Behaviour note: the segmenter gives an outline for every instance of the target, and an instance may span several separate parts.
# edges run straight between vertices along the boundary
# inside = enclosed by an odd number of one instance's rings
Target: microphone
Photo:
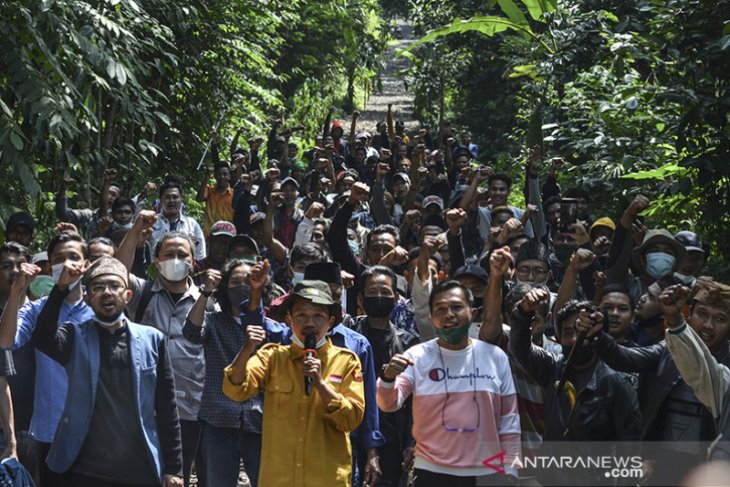
[[[305,335],[304,346],[305,358],[315,357],[317,356],[316,343],[316,338],[314,334],[309,333]],[[313,383],[313,378],[309,376],[304,376],[305,384],[305,394],[310,396],[311,392]]]

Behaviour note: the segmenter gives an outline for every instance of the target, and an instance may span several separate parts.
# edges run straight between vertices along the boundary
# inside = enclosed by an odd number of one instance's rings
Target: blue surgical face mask
[[[674,272],[673,276],[675,281],[688,287],[692,287],[696,281],[695,277],[691,275],[685,275],[678,272]]]
[[[302,272],[293,272],[292,279],[291,278],[292,286],[292,287],[297,286],[295,285],[303,280],[304,280],[304,273]]]
[[[359,245],[357,241],[353,240],[348,240],[348,244],[352,252],[355,256],[359,256]]]
[[[655,279],[660,279],[670,274],[673,270],[676,259],[674,256],[663,252],[654,252],[646,254],[646,271],[648,275]]]

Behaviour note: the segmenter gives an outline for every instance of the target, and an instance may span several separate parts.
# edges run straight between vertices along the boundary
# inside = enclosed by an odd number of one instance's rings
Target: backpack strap
[[[140,323],[149,304],[151,300],[152,296],[152,287],[154,280],[150,279],[145,282],[141,292],[141,297],[137,307],[134,319],[134,323]]]

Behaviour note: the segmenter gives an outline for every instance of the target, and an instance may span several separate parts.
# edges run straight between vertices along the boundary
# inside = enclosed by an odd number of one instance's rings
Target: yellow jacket
[[[351,483],[351,448],[348,433],[358,427],[364,415],[364,395],[360,361],[353,352],[334,346],[329,339],[318,351],[318,357],[321,361],[321,376],[341,397],[325,407],[315,387],[308,397],[304,391],[303,365],[304,351],[296,345],[267,344],[248,360],[246,380],[240,385],[233,384],[230,379],[232,368],[228,366],[224,372],[223,393],[234,401],[244,401],[264,390],[263,439],[259,485],[263,487],[323,487],[336,486],[349,487]]]

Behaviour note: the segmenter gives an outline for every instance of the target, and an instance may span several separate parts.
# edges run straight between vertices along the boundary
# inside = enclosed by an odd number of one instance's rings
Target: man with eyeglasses
[[[163,334],[153,328],[133,323],[125,317],[124,310],[132,295],[128,285],[128,272],[123,263],[111,257],[103,256],[89,266],[88,262],[67,260],[60,276],[39,316],[32,336],[37,349],[65,367],[68,374],[68,392],[65,408],[46,461],[50,469],[57,472],[69,471],[71,487],[153,486],[174,487],[183,486],[180,430],[172,372]],[[62,304],[73,283],[82,277],[86,290],[84,300],[94,312],[93,317],[81,323],[68,322],[58,325]]]
[[[452,487],[470,487],[478,485],[500,485],[514,482],[519,465],[520,445],[520,423],[515,390],[507,355],[495,345],[469,338],[473,309],[473,296],[467,288],[457,281],[447,281],[436,286],[430,296],[429,304],[437,338],[415,346],[401,354],[394,355],[383,368],[378,383],[378,404],[383,411],[395,411],[402,407],[408,397],[413,393],[413,436],[416,440],[414,482],[415,487],[447,486]],[[507,477],[499,475],[492,465],[504,471]]]
[[[514,276],[516,281],[523,283],[528,283],[536,285],[541,285],[546,283],[550,269],[548,262],[548,249],[539,240],[531,239],[522,245],[519,250],[515,259],[515,271]]]

